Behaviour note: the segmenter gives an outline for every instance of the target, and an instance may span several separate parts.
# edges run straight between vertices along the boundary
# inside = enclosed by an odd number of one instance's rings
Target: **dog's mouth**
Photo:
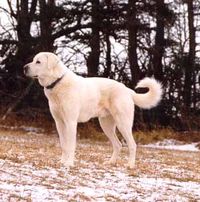
[[[38,79],[38,75],[31,75],[27,73],[24,75],[26,76],[33,79]]]

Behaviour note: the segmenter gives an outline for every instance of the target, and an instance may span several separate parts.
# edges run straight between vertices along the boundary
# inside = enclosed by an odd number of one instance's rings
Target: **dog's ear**
[[[59,61],[59,59],[56,55],[52,53],[48,53],[47,56],[47,68],[51,70],[53,70],[55,68]]]

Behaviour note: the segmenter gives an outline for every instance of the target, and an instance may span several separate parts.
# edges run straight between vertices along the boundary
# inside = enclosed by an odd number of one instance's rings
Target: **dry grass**
[[[125,146],[116,166],[104,165],[104,162],[110,158],[112,150],[110,144],[105,136],[100,129],[96,121],[79,125],[78,134],[79,139],[76,154],[76,158],[75,167],[68,172],[62,166],[59,161],[61,151],[53,120],[42,117],[35,118],[31,121],[15,116],[7,118],[6,122],[1,122],[0,127],[0,201],[105,201],[190,201],[196,201],[200,200],[200,181],[200,152],[179,151],[150,148],[139,146],[137,151],[136,166],[134,170],[127,169],[125,165],[127,162],[128,152]],[[200,137],[199,133],[176,133],[169,129],[165,129],[157,131],[146,132],[138,131],[133,133],[137,143],[146,144],[162,140],[166,138],[181,140],[189,143],[194,141],[200,143]],[[27,122],[31,125],[32,129],[27,127]],[[154,198],[155,193],[157,194]]]
[[[172,139],[183,142],[184,143],[199,143],[200,146],[200,132],[198,131],[177,132],[169,128],[164,128],[162,129],[155,130],[149,131],[134,131],[133,134],[135,140],[137,144],[148,144],[153,143],[167,139]],[[79,137],[82,139],[88,139],[96,141],[107,141],[107,137],[103,134],[102,130],[101,130],[97,120],[93,120],[91,121],[83,124],[79,124],[78,131]],[[123,138],[119,132],[117,130],[117,134],[119,138],[119,139],[123,141]]]
[[[0,127],[1,128],[5,129],[5,126],[10,130],[11,127],[18,131],[19,126],[28,126],[26,125],[33,127],[42,129],[42,131],[48,134],[49,133],[55,132],[55,126],[54,121],[50,115],[48,116],[43,113],[34,112],[32,109],[31,112],[27,111],[23,113],[12,113],[8,116],[6,120],[1,120]],[[164,128],[156,130],[148,131],[134,131],[133,134],[135,139],[137,143],[146,144],[152,143],[166,139],[173,139],[182,141],[187,143],[196,142],[200,142],[200,131],[177,132],[169,128]],[[78,129],[78,136],[82,139],[91,139],[97,141],[107,141],[107,137],[103,133],[101,129],[97,119],[93,119],[87,123],[79,124]],[[0,110],[0,117],[4,116],[3,115],[2,110]],[[118,136],[121,140],[122,138],[118,132]],[[28,117],[27,115],[28,112]]]
[[[194,183],[200,186],[200,152],[177,151],[138,147],[136,165],[135,170],[130,170],[125,167],[127,160],[128,151],[125,146],[116,166],[112,166],[104,165],[104,161],[109,159],[112,151],[110,145],[107,141],[99,141],[92,139],[86,139],[78,140],[78,145],[76,155],[76,166],[66,174],[59,161],[61,152],[57,135],[53,132],[49,133],[39,132],[28,132],[21,130],[14,130],[2,129],[0,132],[1,147],[0,148],[0,160],[4,162],[0,167],[0,174],[8,175],[7,179],[0,179],[0,184],[6,183],[15,187],[21,186],[24,187],[32,187],[31,190],[24,188],[22,193],[15,188],[14,194],[3,189],[0,192],[0,200],[7,198],[3,201],[38,201],[34,197],[33,192],[34,186],[43,187],[48,190],[55,190],[54,195],[46,197],[44,201],[54,201],[58,199],[80,201],[98,201],[94,196],[84,192],[86,187],[90,189],[102,189],[103,186],[108,187],[105,195],[100,201],[127,201],[122,198],[127,195],[129,202],[131,197],[137,201],[146,201],[148,195],[157,191],[159,200],[169,199],[172,195],[176,196],[178,191],[179,196],[188,201],[198,201],[197,194],[187,192],[179,185],[175,183]],[[145,182],[139,182],[143,178],[147,179],[168,180],[167,189],[162,191],[159,196],[160,188],[157,184],[151,189],[146,188]],[[69,190],[73,190],[73,194],[69,195],[63,194]],[[108,190],[114,188],[115,194]],[[119,183],[121,185],[117,188],[114,187]],[[123,189],[124,183],[128,188]],[[83,194],[79,189],[84,188]],[[100,185],[102,181],[107,184]],[[129,196],[130,192],[134,196]]]

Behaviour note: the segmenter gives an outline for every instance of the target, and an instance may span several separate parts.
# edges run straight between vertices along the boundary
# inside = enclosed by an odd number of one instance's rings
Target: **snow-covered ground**
[[[200,183],[189,181],[187,182],[174,179],[160,177],[156,178],[145,175],[137,176],[131,176],[125,168],[108,168],[110,169],[103,168],[91,163],[81,161],[86,166],[72,171],[67,171],[63,168],[56,169],[51,167],[38,168],[32,165],[15,163],[7,160],[0,160],[0,174],[1,178],[0,183],[0,195],[1,201],[21,200],[42,201],[67,201],[71,200],[84,201],[145,201],[188,201],[191,199],[200,200]],[[179,174],[179,170],[173,169],[173,172]]]
[[[183,142],[172,139],[165,139],[164,141],[160,141],[153,144],[143,145],[146,147],[153,148],[166,149],[173,150],[190,151],[199,151],[199,148],[197,147],[198,143],[193,143],[187,144]]]
[[[128,201],[148,202],[161,201],[200,201],[200,151],[182,151],[158,148],[153,146],[149,147],[139,146],[137,154],[136,167],[132,170],[127,169],[125,165],[127,161],[127,148],[123,148],[123,150],[119,160],[117,166],[112,166],[104,165],[103,162],[109,159],[111,152],[111,148],[108,142],[97,142],[89,140],[78,140],[75,167],[69,170],[65,169],[58,161],[61,153],[58,141],[58,137],[54,134],[49,135],[41,133],[31,129],[24,132],[6,131],[0,132],[0,140],[1,144],[0,151],[0,201],[6,202],[9,201],[31,201],[35,202],[52,201]]]

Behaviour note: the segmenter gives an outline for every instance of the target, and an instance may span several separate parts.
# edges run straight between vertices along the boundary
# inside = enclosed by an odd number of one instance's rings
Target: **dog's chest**
[[[94,96],[88,96],[84,103],[82,100],[80,107],[80,111],[78,119],[78,122],[85,122],[92,118],[97,117],[103,117],[107,115],[108,115],[109,111],[108,112],[107,98],[103,96],[98,96],[92,97]]]
[[[95,108],[90,107],[90,108],[87,109],[89,110],[81,110],[79,114],[78,121],[79,122],[86,122],[92,118],[97,117],[103,117],[109,114],[109,111],[108,110],[104,108],[100,108],[97,106],[93,107]]]
[[[59,95],[50,91],[45,91],[45,94],[48,100],[50,106],[57,108],[59,105],[61,101],[61,99]]]

